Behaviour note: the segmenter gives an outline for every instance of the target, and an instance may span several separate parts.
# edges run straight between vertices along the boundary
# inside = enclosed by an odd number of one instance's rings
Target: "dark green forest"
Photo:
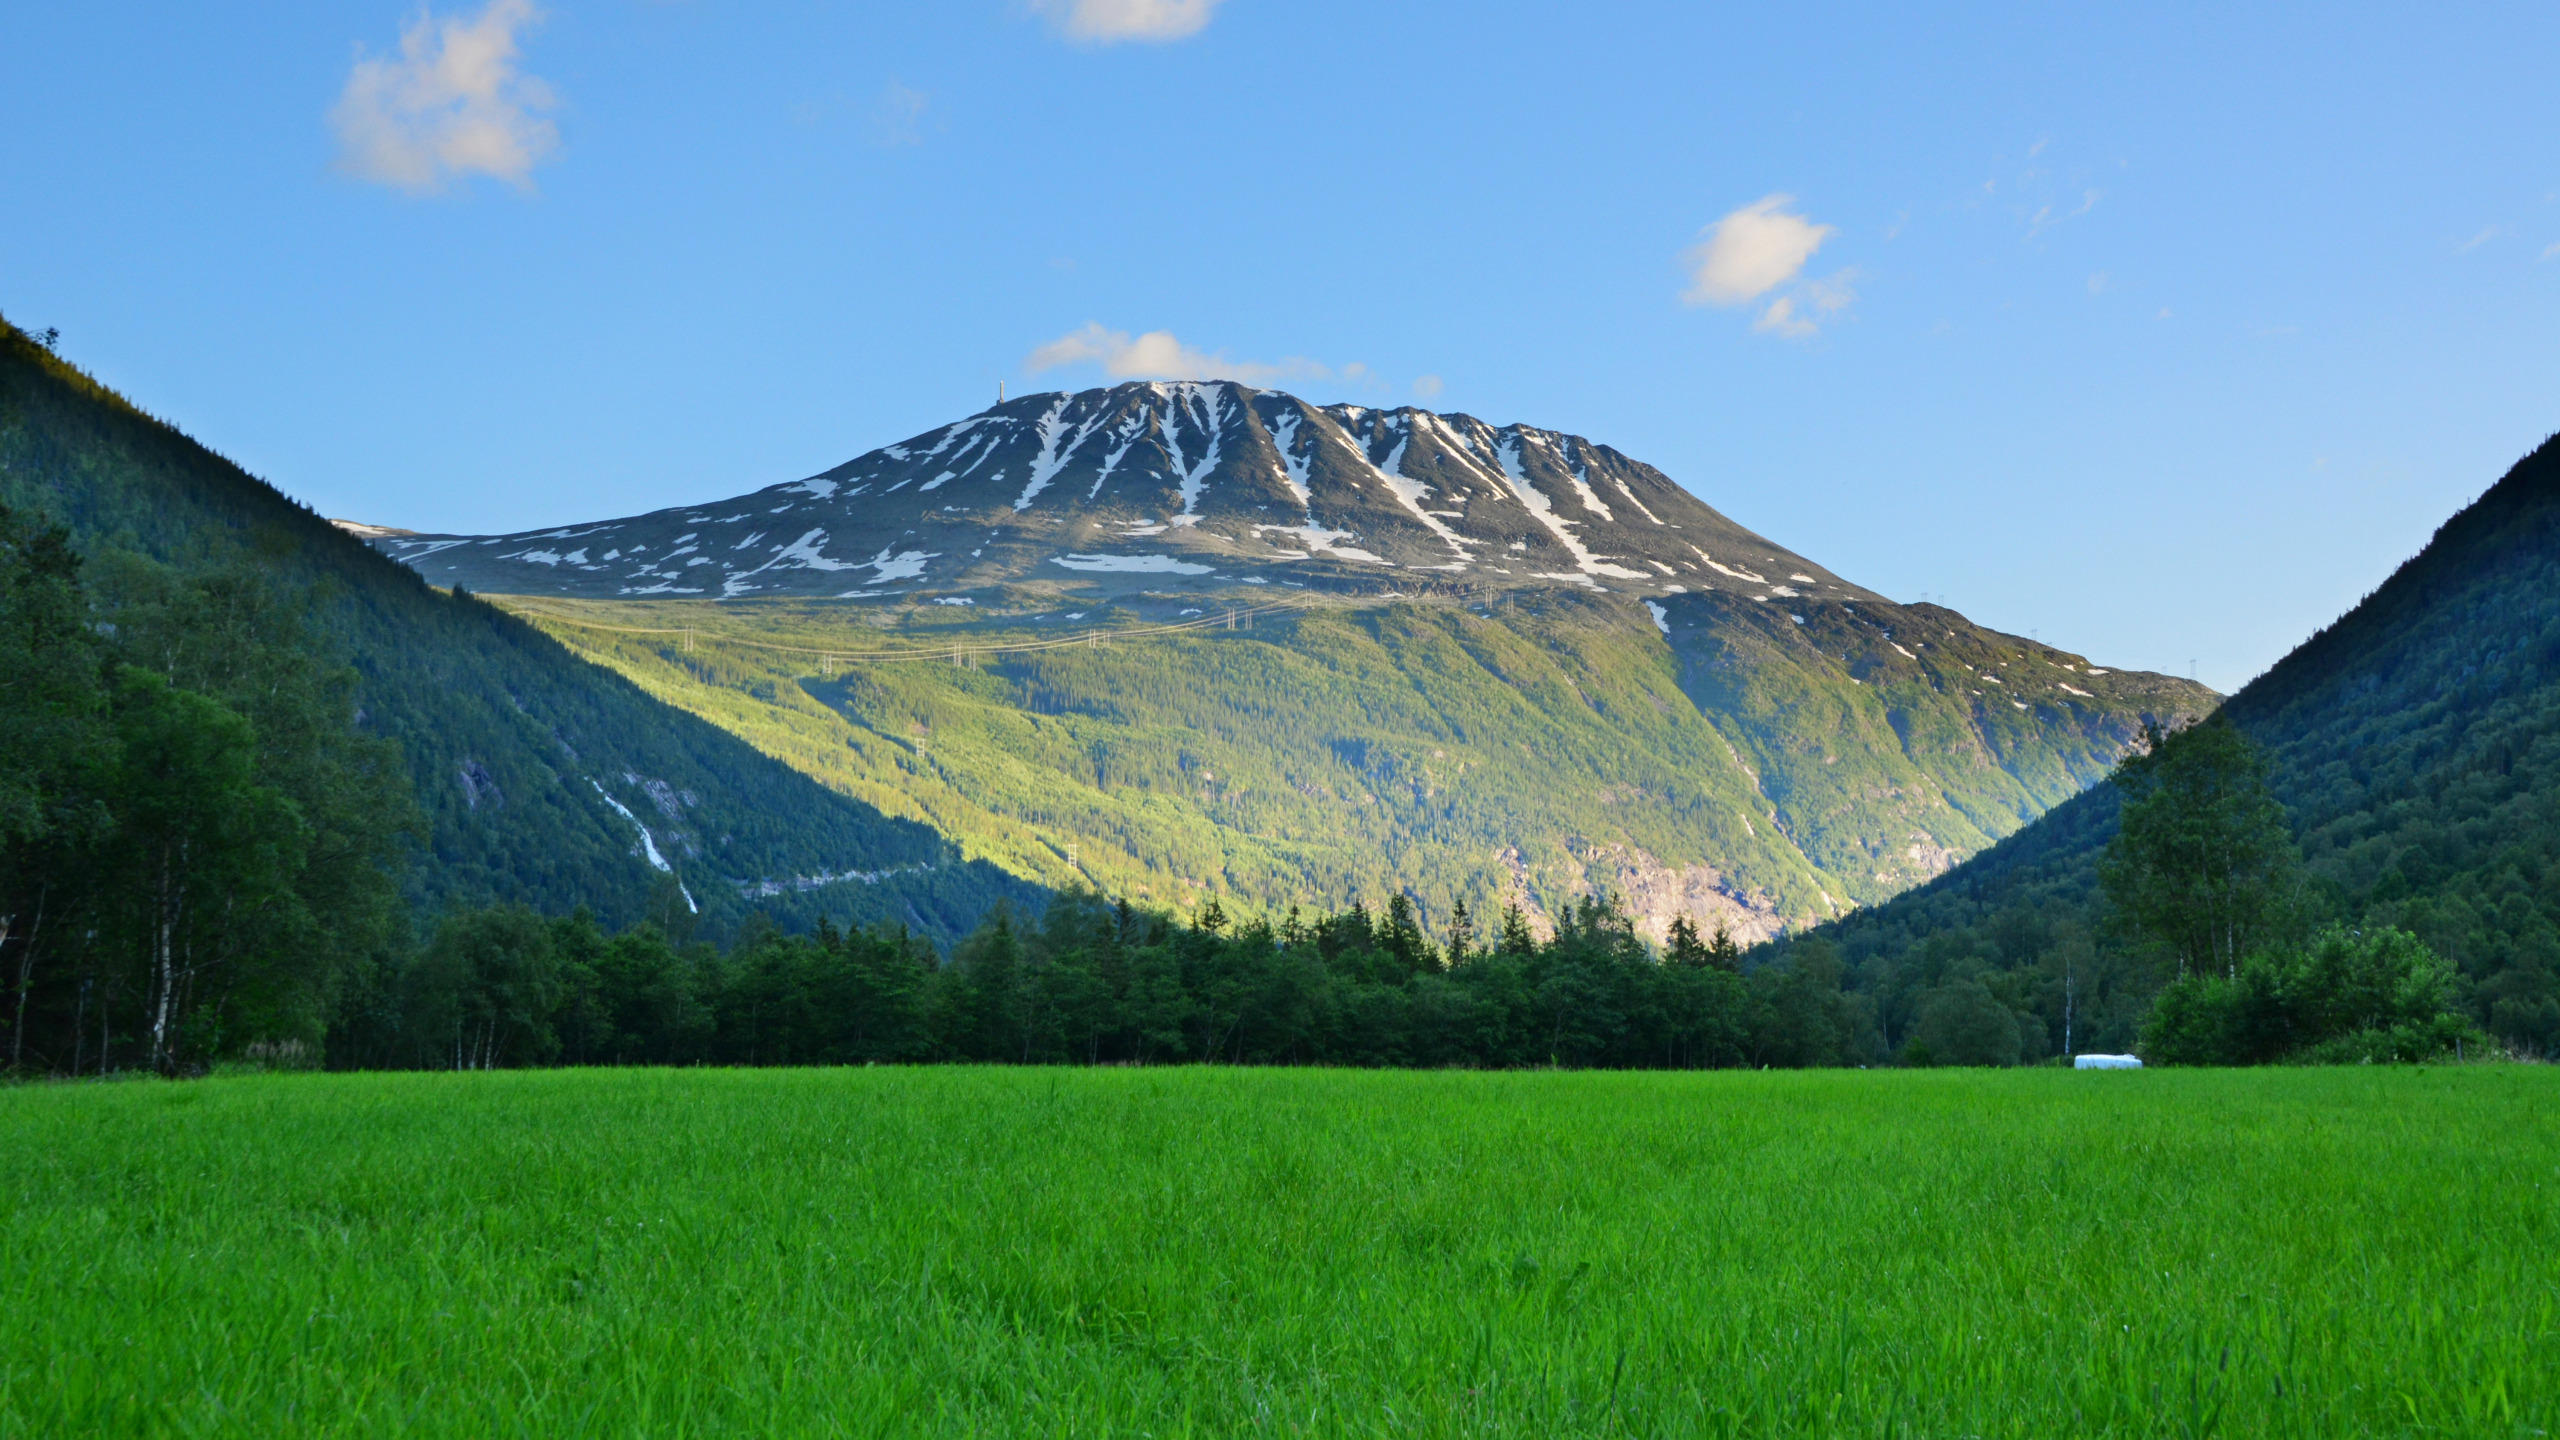
[[[2560,684],[2560,443],[2546,442],[2455,518],[2369,597],[2230,699],[2219,714],[2263,752],[2266,790],[2281,807],[2301,882],[2293,933],[2326,921],[2360,933],[2401,930],[2452,965],[2448,1003],[2512,1051],[2547,1056],[2560,1046]],[[2133,1049],[2158,993],[2180,973],[2177,955],[2106,893],[2103,859],[2119,831],[2126,792],[2102,784],[1921,889],[1754,953],[1753,963],[1776,962],[1810,942],[1837,953],[1887,1041],[1899,1047],[1947,992],[1980,990],[2014,1012],[2025,1030],[2082,1051]]]
[[[1424,934],[1401,896],[1382,910],[1233,924],[1212,903],[1188,923],[1070,891],[1033,918],[1002,906],[946,959],[918,937],[893,927],[793,935],[751,926],[725,951],[648,923],[609,938],[586,912],[548,921],[522,906],[454,914],[406,964],[380,969],[348,1004],[327,1056],[332,1066],[457,1067],[592,1064],[800,1065],[907,1062],[1312,1064],[1398,1066],[1673,1068],[1838,1065],[1863,1059],[1851,1003],[1815,957],[1744,976],[1735,949],[1684,928],[1656,955],[1604,900],[1578,906],[1549,940],[1534,939],[1515,910],[1478,935],[1461,915],[1443,937]]]
[[[60,526],[93,575],[126,574],[125,557],[149,561],[174,579],[278,591],[268,614],[293,621],[276,643],[311,653],[344,676],[344,712],[359,735],[390,743],[410,781],[416,812],[397,870],[400,893],[416,913],[517,900],[556,915],[584,903],[615,926],[646,918],[669,876],[698,909],[707,934],[723,934],[759,911],[803,927],[824,915],[843,925],[893,919],[949,943],[999,899],[1035,905],[1037,889],[961,854],[928,826],[893,818],[811,781],[720,730],[668,708],[487,603],[437,588],[97,383],[23,332],[0,321],[0,500],[32,527]],[[153,663],[119,649],[113,664]],[[663,871],[640,840],[644,823]]]

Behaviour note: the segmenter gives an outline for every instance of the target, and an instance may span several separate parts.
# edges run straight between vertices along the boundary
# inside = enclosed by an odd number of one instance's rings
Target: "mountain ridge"
[[[1045,579],[1154,576],[1243,585],[1281,583],[1362,593],[1556,588],[1663,595],[1718,588],[1763,598],[1884,599],[1732,522],[1655,468],[1577,435],[1407,407],[1317,406],[1285,393],[1228,382],[1133,382],[1109,388],[1022,396],[812,475],[713,504],[668,507],[644,515],[493,536],[405,533],[364,524],[369,542],[433,579],[486,591],[605,598],[656,596],[891,598]]]
[[[1983,629],[1943,606],[1901,605],[1735,523],[1653,467],[1583,437],[1418,409],[1320,405],[1232,383],[1177,382],[1025,395],[818,473],[707,504],[502,536],[408,535],[370,526],[369,543],[435,579],[497,596],[577,650],[853,795],[940,826],[1040,884],[1102,883],[1161,900],[1330,905],[1401,888],[1427,915],[1517,900],[1535,917],[1601,885],[1627,893],[1652,934],[1685,910],[1753,939],[1881,899],[1999,838],[2101,776],[2147,721],[2189,718],[2215,697],[2191,681],[2093,665],[2072,651]],[[1227,612],[1251,614],[1284,595],[1313,607],[1250,629],[1119,646],[1113,638]]]

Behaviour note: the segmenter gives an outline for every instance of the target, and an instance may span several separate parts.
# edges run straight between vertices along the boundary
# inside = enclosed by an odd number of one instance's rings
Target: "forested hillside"
[[[2354,926],[2406,928],[2460,967],[2462,1005],[2506,1044],[2546,1054],[2560,1048],[2560,651],[2560,440],[2531,453],[2361,604],[2229,700],[2224,712],[2265,750],[2272,793],[2285,805],[2320,909]],[[1987,995],[2017,1013],[2039,1040],[2058,1046],[2068,1012],[2079,1050],[2127,1047],[2159,977],[2104,911],[2098,857],[2116,831],[2121,796],[2100,786],[1928,886],[1813,933],[1847,955],[1852,985],[1870,994],[1885,1035],[1902,1038],[1948,995]]]
[[[781,600],[607,602],[501,597],[575,648],[847,793],[931,823],[1018,874],[1187,910],[1209,895],[1256,914],[1402,892],[1435,924],[1462,901],[1485,913],[1516,902],[1538,928],[1598,889],[1615,893],[1653,942],[1682,914],[1752,939],[1893,896],[2099,780],[2148,718],[2173,723],[2203,713],[2212,695],[2182,679],[2102,670],[2069,653],[1983,629],[1940,607],[1798,598],[1780,605],[1709,590],[1652,600],[1567,589],[1482,600],[1324,596],[1266,589],[1251,622],[1115,642],[1128,629],[1220,613],[1221,596],[1176,584],[1104,598],[1029,586],[982,587],[964,605]]]
[[[713,935],[761,909],[797,926],[825,913],[845,923],[891,919],[946,938],[966,931],[995,898],[1031,899],[1037,890],[985,864],[968,862],[939,834],[823,788],[718,729],[658,703],[612,672],[582,662],[531,627],[469,596],[440,590],[76,371],[22,332],[0,324],[0,501],[31,520],[65,525],[96,576],[102,562],[137,556],[180,578],[228,577],[269,592],[329,662],[354,667],[351,720],[359,732],[397,745],[424,819],[399,876],[414,909],[520,900],[557,914],[583,904],[616,926],[682,907]]]

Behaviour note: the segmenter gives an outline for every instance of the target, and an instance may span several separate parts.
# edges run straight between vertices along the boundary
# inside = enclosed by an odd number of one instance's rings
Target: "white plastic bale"
[[[2074,1068],[2081,1070],[2113,1070],[2142,1068],[2142,1061],[2135,1055],[2094,1054],[2082,1054],[2075,1057]]]

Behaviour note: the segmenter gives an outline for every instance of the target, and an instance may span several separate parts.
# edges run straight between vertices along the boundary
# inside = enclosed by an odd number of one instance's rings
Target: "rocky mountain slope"
[[[1289,584],[1361,592],[1571,588],[1657,595],[1709,589],[1769,599],[1880,600],[1726,519],[1655,469],[1579,437],[1408,408],[1317,407],[1282,393],[1217,383],[1130,383],[1109,389],[1025,396],[804,479],[715,504],[499,537],[428,535],[363,528],[378,547],[438,582],[487,591],[584,597],[830,597],[878,599],[1041,579],[1120,579],[1123,589],[1177,578],[1196,583]]]
[[[1685,912],[1758,938],[1888,898],[2007,834],[2102,776],[2145,718],[2185,719],[2213,703],[2204,688],[1982,629],[1943,607],[1899,605],[1733,523],[1655,469],[1580,437],[1423,411],[1328,407],[1231,384],[1135,384],[1021,398],[814,476],[720,503],[508,536],[422,535],[368,528],[368,541],[437,581],[485,591],[654,692],[888,812],[924,818],[1019,876],[1181,903],[1216,894],[1261,910],[1408,891],[1428,915],[1517,901],[1536,916],[1600,885],[1625,894],[1653,932]],[[1252,626],[1065,650],[1036,647],[1279,603]]]

